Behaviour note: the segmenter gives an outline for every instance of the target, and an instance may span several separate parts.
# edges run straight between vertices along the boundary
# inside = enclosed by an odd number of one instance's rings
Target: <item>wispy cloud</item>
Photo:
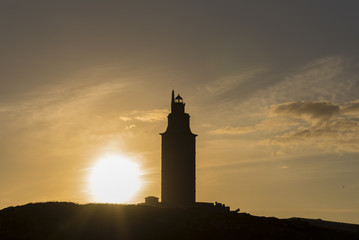
[[[281,116],[285,116],[289,118],[300,118],[311,123],[309,126],[304,126],[299,124],[290,131],[278,135],[272,138],[272,141],[284,143],[299,142],[309,143],[314,146],[336,151],[357,152],[359,151],[357,147],[359,143],[359,118],[353,117],[353,115],[358,113],[357,105],[358,101],[338,105],[330,102],[308,102],[284,103],[273,107],[272,112]]]
[[[168,114],[168,110],[166,109],[155,109],[153,110],[148,111],[136,112],[134,113],[135,117],[135,119],[146,122],[151,122],[160,121],[165,120]]]
[[[256,130],[255,126],[249,126],[239,127],[228,126],[221,128],[211,131],[211,133],[220,134],[233,134],[235,135],[240,134],[244,134],[252,132]]]
[[[108,139],[117,138],[120,131],[125,128],[125,124],[122,126],[115,120],[108,117],[111,112],[101,106],[115,93],[123,91],[125,84],[118,82],[106,82],[108,83],[92,84],[78,89],[68,88],[64,85],[50,87],[44,91],[34,91],[26,95],[26,99],[16,102],[6,103],[2,103],[0,115],[0,122],[3,127],[0,131],[0,134],[5,134],[9,136],[7,140],[16,143],[8,146],[6,151],[14,151],[19,145],[24,144],[28,148],[33,150],[40,148],[42,149],[47,148],[47,153],[61,152],[61,148],[73,149],[75,152],[99,142],[104,142]],[[29,153],[26,157],[30,157]]]
[[[266,114],[266,118],[253,125],[237,126],[227,126],[210,131],[211,133],[219,135],[240,135],[249,134],[251,138],[255,135],[259,145],[265,142],[272,144],[279,144],[283,147],[286,146],[300,145],[315,149],[324,149],[331,152],[359,152],[358,146],[359,142],[359,117],[358,100],[342,104],[325,101],[311,101],[289,102],[273,105]]]
[[[152,122],[162,121],[166,118],[168,114],[168,110],[166,109],[153,109],[151,110],[147,110],[143,111],[135,110],[128,113],[124,113],[124,115],[120,117],[120,120],[127,122],[130,121]]]
[[[342,107],[341,105],[341,112],[344,114],[350,114],[359,115],[359,100],[357,100],[350,103],[346,104],[345,103]]]
[[[216,134],[231,135],[239,135],[251,133],[256,132],[262,132],[273,133],[282,132],[291,129],[295,126],[296,126],[301,123],[298,120],[294,119],[289,119],[285,117],[276,116],[274,117],[273,118],[272,114],[267,114],[268,118],[265,119],[257,123],[252,125],[240,126],[227,126],[210,131],[210,133]]]
[[[240,102],[240,109],[257,108],[265,106],[287,102],[291,102],[295,103],[303,101],[318,102],[324,102],[328,101],[343,104],[350,101],[354,101],[357,97],[357,93],[359,89],[358,79],[359,73],[355,64],[351,59],[337,56],[331,56],[313,61],[303,66],[270,78],[267,80],[271,82],[267,87],[258,90],[254,96],[243,102]]]
[[[328,151],[338,151],[355,152],[359,151],[355,146],[359,141],[359,131],[357,127],[359,120],[359,101],[356,96],[359,89],[358,79],[359,73],[352,59],[336,56],[332,56],[315,60],[301,67],[298,67],[280,75],[274,76],[267,72],[269,84],[256,88],[255,94],[248,95],[248,98],[242,98],[240,92],[232,92],[234,96],[231,107],[216,110],[220,116],[227,116],[220,111],[227,112],[229,118],[221,117],[217,124],[213,124],[210,133],[220,135],[237,135],[242,139],[244,134],[253,145],[255,141],[262,144],[269,143],[275,148],[285,148],[287,153],[290,149],[303,147],[320,150],[324,148]],[[238,87],[233,79],[224,82],[220,94],[230,92],[229,87]],[[258,78],[261,74],[252,76]],[[312,152],[307,149],[303,151]]]
[[[130,117],[126,116],[120,116],[120,120],[123,121],[128,122],[126,121],[131,121],[132,119]]]

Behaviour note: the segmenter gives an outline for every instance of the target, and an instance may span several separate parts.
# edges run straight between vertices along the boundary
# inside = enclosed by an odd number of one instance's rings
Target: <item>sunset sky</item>
[[[326,0],[307,1],[209,0],[179,1],[39,0],[0,0],[0,209],[10,206],[42,201],[71,201],[81,203],[93,202],[89,188],[89,174],[98,161],[108,155],[121,156],[136,163],[141,170],[142,188],[127,202],[136,204],[149,195],[160,196],[161,133],[166,130],[172,89],[181,94],[191,117],[191,131],[197,135],[197,201],[221,202],[254,215],[281,217],[303,217],[355,223],[359,222],[359,0],[336,1]]]

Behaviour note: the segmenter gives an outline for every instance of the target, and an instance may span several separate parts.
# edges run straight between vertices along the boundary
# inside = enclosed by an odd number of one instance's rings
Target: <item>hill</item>
[[[81,205],[63,202],[50,202],[46,203],[38,203],[6,208],[0,211],[0,240],[37,239],[64,239],[68,240],[75,239],[104,239],[108,240],[115,239],[244,239],[290,239],[294,240],[305,239],[342,239],[359,240],[359,232],[349,231],[326,227],[314,226],[304,219],[282,219],[252,216],[246,213],[218,212],[207,209],[196,208],[190,209],[161,208],[143,205],[92,204]]]

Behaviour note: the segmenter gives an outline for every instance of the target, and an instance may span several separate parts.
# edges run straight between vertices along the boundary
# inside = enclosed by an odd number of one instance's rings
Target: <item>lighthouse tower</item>
[[[168,116],[168,126],[166,131],[160,134],[162,137],[162,165],[161,200],[164,205],[175,207],[189,207],[195,205],[196,200],[195,195],[195,141],[197,135],[192,133],[190,129],[189,114],[185,113],[185,105],[181,96],[174,97],[174,91],[172,91],[171,108],[171,112]]]

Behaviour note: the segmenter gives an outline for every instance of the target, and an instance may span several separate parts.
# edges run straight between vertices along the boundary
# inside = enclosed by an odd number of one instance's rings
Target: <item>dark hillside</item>
[[[282,220],[274,218],[257,217],[242,213],[220,213],[205,209],[181,209],[159,208],[142,205],[89,204],[85,205],[79,205],[72,203],[51,202],[47,203],[39,203],[7,208],[0,211],[0,240],[34,239],[38,240],[45,239],[64,239],[68,240],[75,239],[104,239],[108,240],[115,239],[244,239],[293,239],[342,239],[359,240],[359,234],[357,233],[317,227],[299,219],[292,219]]]

